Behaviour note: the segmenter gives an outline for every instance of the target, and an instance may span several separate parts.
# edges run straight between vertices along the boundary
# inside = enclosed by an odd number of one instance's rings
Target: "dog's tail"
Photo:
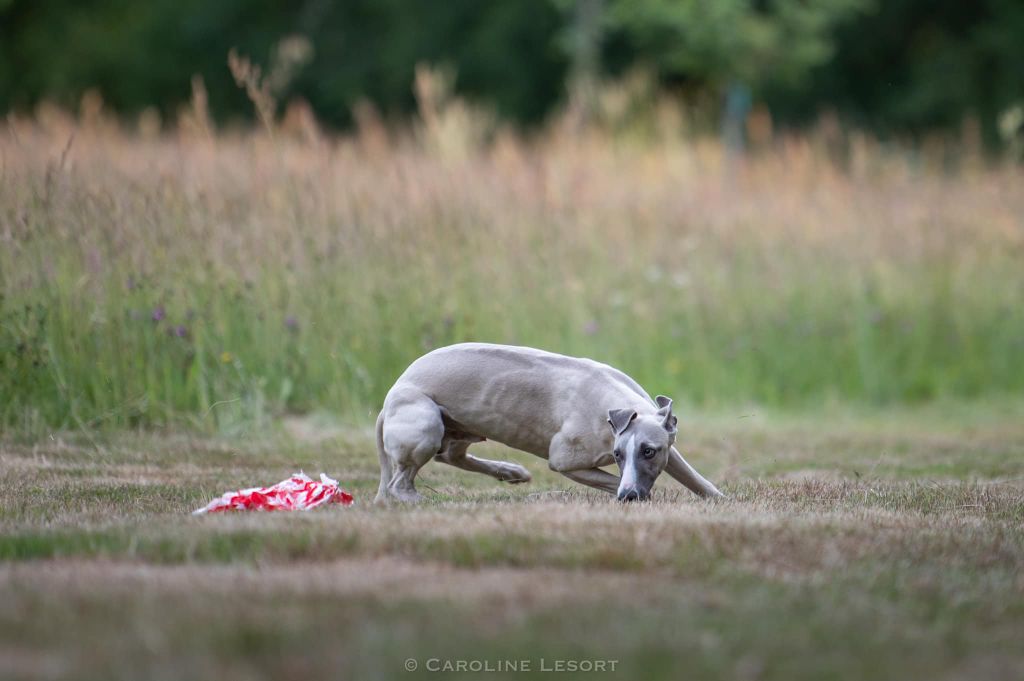
[[[390,459],[384,449],[383,429],[384,423],[384,410],[382,409],[376,421],[376,444],[381,472],[380,482],[377,496],[375,501],[379,502],[388,499],[388,485],[393,475]]]

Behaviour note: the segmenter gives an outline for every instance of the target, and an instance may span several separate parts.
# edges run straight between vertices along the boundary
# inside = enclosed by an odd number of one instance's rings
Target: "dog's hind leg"
[[[381,487],[376,500],[394,499],[401,501],[418,501],[421,497],[415,488],[414,481],[418,471],[440,450],[445,432],[440,409],[430,398],[414,389],[393,390],[386,399],[383,414],[381,438],[383,457],[387,458],[391,475],[390,480],[385,484],[382,477],[386,474],[383,462]]]
[[[457,424],[445,415],[444,419],[446,428],[443,445],[436,456],[437,460],[467,471],[485,474],[504,482],[512,484],[528,482],[533,478],[522,465],[508,462],[501,462],[478,458],[467,453],[468,446],[476,442],[482,442],[484,438],[467,433]]]
[[[514,484],[530,482],[532,477],[528,470],[519,464],[482,459],[466,454],[465,456],[448,463],[468,471],[486,474],[500,481]]]
[[[498,480],[512,484],[530,482],[533,478],[526,468],[518,464],[478,458],[465,452],[470,442],[454,442],[445,450],[437,455],[438,460],[464,470],[488,475]]]

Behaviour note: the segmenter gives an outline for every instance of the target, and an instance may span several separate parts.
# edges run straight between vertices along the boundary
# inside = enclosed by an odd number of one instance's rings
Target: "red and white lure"
[[[246,489],[227,493],[212,501],[208,505],[193,512],[193,515],[230,510],[308,510],[322,505],[335,503],[347,506],[354,503],[353,495],[339,488],[339,483],[324,474],[320,474],[320,482],[315,481],[300,471],[290,478],[270,487]]]

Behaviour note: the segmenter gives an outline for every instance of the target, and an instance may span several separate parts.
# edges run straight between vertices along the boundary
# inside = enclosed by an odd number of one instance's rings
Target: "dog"
[[[617,495],[619,501],[648,500],[655,480],[664,471],[702,498],[723,497],[721,492],[687,463],[674,446],[678,420],[672,411],[672,400],[660,395],[653,401],[638,383],[616,368],[589,359],[572,357],[526,347],[479,343],[462,343],[433,350],[412,363],[388,392],[376,423],[376,442],[382,474],[376,500],[415,502],[421,498],[413,483],[419,470],[432,459],[511,483],[530,482],[530,473],[519,464],[481,459],[466,452],[471,444],[489,439],[548,460],[549,468],[576,482]],[[618,477],[600,468],[616,463],[621,473]]]

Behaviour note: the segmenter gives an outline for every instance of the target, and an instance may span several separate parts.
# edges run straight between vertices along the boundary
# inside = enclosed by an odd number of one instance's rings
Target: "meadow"
[[[783,137],[742,159],[732,158],[718,142],[653,130],[644,136],[570,132],[565,122],[527,138],[498,130],[488,142],[471,135],[474,119],[438,105],[412,130],[391,130],[372,118],[354,136],[324,137],[312,129],[219,133],[198,124],[168,132],[127,130],[97,114],[78,121],[53,111],[34,120],[11,119],[0,133],[3,180],[0,184],[0,424],[39,435],[53,428],[183,427],[232,433],[265,425],[281,415],[322,410],[365,423],[408,362],[432,348],[464,339],[523,344],[604,360],[634,375],[648,390],[703,409],[750,405],[797,409],[834,404],[874,405],[1007,398],[1024,391],[1024,176],[1018,166],[988,164],[966,153],[952,170],[941,152],[897,152],[861,135]]]
[[[558,678],[899,679],[1019,678],[1024,672],[1024,401],[1024,171],[953,143],[908,150],[835,128],[756,140],[741,158],[661,110],[627,130],[579,129],[568,116],[528,135],[502,130],[459,103],[424,100],[415,126],[394,128],[362,110],[358,131],[331,137],[300,113],[262,130],[215,130],[198,100],[173,129],[144,116],[138,127],[107,118],[95,102],[76,117],[48,108],[0,126],[0,677],[42,679],[439,678],[442,661],[497,665],[526,660],[533,672],[567,662],[615,661],[615,672],[563,672]],[[526,344],[612,363],[677,402],[682,453],[729,497],[707,503],[663,479],[651,503],[623,505],[566,481],[537,459],[487,442],[473,449],[528,466],[535,481],[515,488],[434,463],[419,478],[427,502],[415,508],[373,506],[378,472],[371,425],[386,391],[409,362],[431,348],[463,340]],[[224,490],[275,482],[298,470],[335,476],[356,496],[356,506],[301,514],[187,515]],[[508,668],[487,678],[522,677]]]
[[[950,414],[928,410],[852,418],[690,417],[682,446],[691,462],[730,495],[726,501],[703,502],[669,480],[659,482],[653,502],[625,506],[549,472],[542,460],[485,443],[483,456],[515,460],[531,469],[533,484],[511,487],[437,463],[426,466],[419,481],[427,501],[416,509],[373,506],[377,475],[371,431],[293,418],[272,438],[211,438],[179,433],[68,434],[31,443],[2,442],[0,449],[0,665],[7,679],[524,678],[523,672],[451,673],[436,671],[444,661],[497,665],[527,660],[533,673],[563,661],[615,661],[615,672],[557,673],[557,678],[900,679],[1015,679],[1024,673],[1024,522],[1024,410]],[[187,515],[213,497],[244,482],[276,481],[299,469],[334,472],[356,497],[356,505],[295,514]]]

